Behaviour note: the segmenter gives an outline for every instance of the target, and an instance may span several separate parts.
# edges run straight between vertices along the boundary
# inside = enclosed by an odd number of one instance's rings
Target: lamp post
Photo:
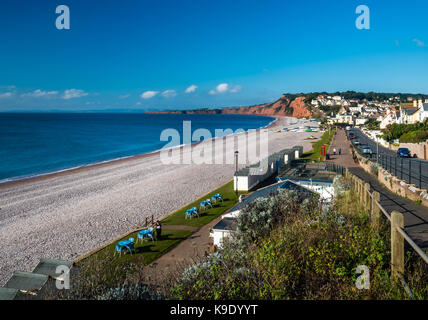
[[[238,180],[237,176],[238,168],[238,156],[239,152],[237,149],[235,152],[235,193],[237,197],[238,195]]]

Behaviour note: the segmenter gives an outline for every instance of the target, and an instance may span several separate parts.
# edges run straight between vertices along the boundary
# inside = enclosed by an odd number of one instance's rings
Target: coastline
[[[126,162],[136,160],[143,159],[147,157],[159,155],[163,149],[160,149],[144,153],[112,159],[74,167],[62,169],[50,172],[34,174],[33,175],[21,176],[9,178],[0,181],[0,191],[12,187],[24,185],[28,183],[44,181],[51,179],[85,171]],[[265,126],[258,128],[248,130],[245,132],[256,130],[268,129],[274,126],[276,122],[281,118],[279,117],[271,117],[275,118]],[[180,148],[180,150],[187,145],[181,145],[173,147],[164,150],[170,150]],[[197,146],[200,142],[196,142],[189,144],[192,146]],[[219,139],[218,137],[214,137],[207,141]],[[252,115],[257,117],[259,116],[268,117],[264,115]]]
[[[18,270],[31,272],[40,258],[74,260],[126,233],[141,226],[146,217],[153,215],[157,220],[165,217],[229,181],[235,169],[234,164],[177,164],[165,165],[161,163],[158,152],[92,166],[18,182],[2,189],[0,201],[0,250],[3,254],[0,258],[0,285],[4,284],[14,271]],[[288,132],[274,133],[278,129],[291,124],[295,119],[288,117],[280,117],[265,130],[269,130],[269,154],[296,145],[303,145],[306,151],[311,150],[311,142],[304,140],[309,134]],[[191,146],[180,146],[181,154],[191,151]],[[257,141],[249,139],[248,143],[254,145]],[[233,153],[235,149],[231,147],[227,152]]]

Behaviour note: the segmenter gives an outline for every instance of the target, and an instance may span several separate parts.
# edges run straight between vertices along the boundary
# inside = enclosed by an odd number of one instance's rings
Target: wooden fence
[[[373,226],[378,230],[380,225],[381,213],[388,219],[391,225],[391,269],[393,277],[400,280],[404,283],[406,291],[411,294],[410,290],[405,283],[404,278],[405,269],[404,268],[404,241],[406,241],[418,254],[424,262],[428,264],[428,256],[409,236],[404,230],[404,219],[403,214],[397,211],[393,211],[391,215],[380,205],[380,195],[378,191],[370,192],[370,185],[358,177],[354,175],[347,169],[345,169],[345,176],[351,180],[354,188],[358,195],[364,207],[371,212],[370,220]]]

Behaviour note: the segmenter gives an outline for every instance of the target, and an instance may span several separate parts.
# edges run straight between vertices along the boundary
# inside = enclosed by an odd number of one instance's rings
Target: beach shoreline
[[[0,250],[3,254],[0,258],[0,285],[4,284],[14,271],[32,271],[40,258],[47,258],[73,260],[109,242],[117,237],[141,226],[146,217],[163,218],[229,181],[233,175],[236,167],[232,164],[162,164],[158,152],[120,160],[16,182],[1,186],[0,209]],[[311,142],[306,140],[308,133],[286,132],[277,131],[293,122],[294,118],[285,117],[277,119],[269,128],[259,129],[269,133],[269,154],[297,145],[303,145],[305,151],[311,150]],[[180,154],[191,152],[195,145],[180,146]],[[258,141],[248,138],[248,143],[254,145]],[[213,141],[204,141],[197,144],[207,144]],[[321,132],[314,132],[314,136],[319,137]],[[226,151],[233,153],[235,149]]]
[[[14,177],[6,179],[4,182],[0,181],[0,191],[8,188],[23,185],[29,183],[43,181],[71,174],[78,173],[83,171],[90,170],[103,167],[105,166],[119,164],[128,161],[143,159],[147,157],[159,155],[161,151],[175,149],[179,147],[181,151],[183,147],[190,146],[196,146],[201,142],[195,142],[188,145],[182,145],[165,149],[156,150],[144,153],[113,159],[103,161],[59,170],[50,172],[36,174],[23,177]],[[274,119],[268,125],[258,128],[249,130],[259,130],[272,128],[279,119],[281,117],[273,117]],[[215,140],[219,138],[214,137],[209,140]],[[262,116],[260,115],[253,115],[256,116]]]

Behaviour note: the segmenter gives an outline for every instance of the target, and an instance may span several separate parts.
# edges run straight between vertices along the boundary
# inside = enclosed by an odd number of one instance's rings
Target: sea
[[[160,141],[161,133],[166,129],[176,129],[182,138],[174,144],[183,145],[183,121],[190,121],[192,133],[198,129],[208,129],[215,138],[216,129],[248,130],[266,127],[276,119],[271,117],[246,115],[192,114],[193,115],[177,114],[112,113],[0,113],[0,183],[27,178],[113,160],[154,152],[161,149],[166,145],[171,146],[171,141]]]

